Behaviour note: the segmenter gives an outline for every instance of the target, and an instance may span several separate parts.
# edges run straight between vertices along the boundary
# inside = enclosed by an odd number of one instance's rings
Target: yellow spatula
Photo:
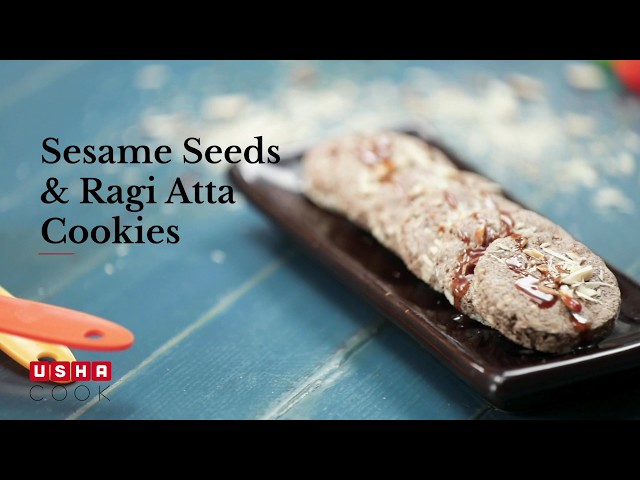
[[[0,333],[0,349],[25,368],[30,369],[30,361],[37,361],[41,358],[52,358],[57,361],[67,361],[71,362],[76,360],[73,354],[69,348],[63,345],[49,343],[32,340],[24,337],[8,334]],[[0,296],[13,297],[7,290],[0,286]],[[70,383],[68,382],[57,382],[60,383]]]

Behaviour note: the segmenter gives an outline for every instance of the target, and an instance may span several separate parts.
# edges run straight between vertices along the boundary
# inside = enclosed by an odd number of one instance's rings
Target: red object
[[[59,382],[67,382],[71,381],[71,362],[67,361],[56,361],[52,363],[50,369],[50,377],[52,381]]]
[[[625,86],[636,93],[640,93],[640,60],[613,60],[613,68],[619,78]]]
[[[46,382],[52,380],[58,382],[81,381],[111,381],[112,377],[112,361],[95,361],[91,362],[87,361],[62,362],[34,361],[30,363],[30,380],[33,382]]]
[[[10,297],[0,296],[0,332],[7,333],[50,343],[65,345],[71,348],[106,351],[113,350],[122,350],[130,347],[134,341],[134,335],[126,328],[113,322],[82,312],[48,304]]]
[[[91,361],[75,361],[73,364],[71,380],[75,382],[80,381],[89,381],[91,378]]]
[[[41,361],[37,362],[33,360],[30,364],[30,380],[33,382],[43,382],[49,380],[50,376],[49,366],[50,362],[46,361]]]
[[[110,361],[93,361],[92,364],[92,381],[111,381],[112,375],[112,366]]]

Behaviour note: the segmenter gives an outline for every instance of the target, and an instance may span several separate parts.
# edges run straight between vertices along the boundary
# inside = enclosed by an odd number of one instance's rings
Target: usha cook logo
[[[135,338],[132,332],[117,323],[83,312],[55,305],[13,297],[9,292],[0,286],[0,333],[16,336],[20,341],[8,339],[0,344],[0,349],[8,354],[21,365],[29,368],[31,382],[37,382],[29,390],[30,399],[38,402],[46,399],[45,389],[50,387],[51,397],[58,402],[67,398],[67,388],[63,384],[74,382],[96,382],[98,389],[97,396],[93,398],[110,400],[103,393],[109,386],[104,383],[112,380],[112,365],[110,361],[76,361],[70,348],[100,351],[115,351],[127,349],[133,345]],[[74,384],[73,395],[78,401],[85,401],[92,396],[88,385]],[[37,361],[29,361],[33,356],[35,350],[43,353],[39,354]]]
[[[45,382],[49,381],[62,382],[93,381],[104,382],[112,380],[112,365],[111,361],[75,361],[71,362],[65,361],[32,361],[30,364],[30,380],[33,382]]]
[[[112,361],[31,361],[30,366],[30,380],[37,383],[30,388],[29,394],[31,399],[38,402],[43,400],[50,395],[52,399],[59,402],[68,398],[68,392],[66,387],[59,383],[84,382],[109,382],[112,378]],[[86,384],[77,384],[73,390],[73,397],[80,402],[88,400],[92,392]],[[99,384],[97,394],[98,401],[105,400],[110,401],[105,392],[110,385]],[[44,386],[39,383],[56,382],[48,394]]]

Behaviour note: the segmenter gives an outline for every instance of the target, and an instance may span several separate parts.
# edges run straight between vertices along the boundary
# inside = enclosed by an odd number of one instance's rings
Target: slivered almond
[[[581,267],[578,265],[579,264],[566,262],[563,266],[568,272],[572,273],[580,269]]]
[[[598,291],[594,289],[592,289],[581,284],[576,288],[576,292],[579,292],[585,295],[587,295],[591,297],[594,297],[599,295]]]
[[[588,287],[597,286],[603,286],[614,287],[614,285],[606,283],[607,282],[593,281],[588,281],[583,284]]]
[[[602,303],[597,299],[592,297],[584,294],[576,290],[575,293],[577,297],[596,303]]]
[[[544,254],[543,254],[537,250],[532,248],[525,248],[522,252],[531,257],[539,259],[544,260],[545,258]]]
[[[592,278],[593,272],[593,266],[588,265],[567,275],[561,279],[561,282],[569,285],[578,282],[583,282]]]
[[[567,257],[552,249],[547,247],[542,247],[541,245],[541,249],[545,252],[557,258],[566,262],[570,262],[571,260],[567,258]]]
[[[485,234],[485,225],[483,224],[475,230],[474,237],[475,241],[478,245],[482,245],[484,244]]]

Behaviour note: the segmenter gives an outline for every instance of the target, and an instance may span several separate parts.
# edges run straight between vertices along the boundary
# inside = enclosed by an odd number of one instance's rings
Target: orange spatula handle
[[[115,323],[89,314],[66,308],[23,299],[8,297],[0,297],[0,332],[31,338],[42,341],[66,345],[72,348],[103,351],[122,350],[130,347],[134,341],[134,336],[129,330]]]

